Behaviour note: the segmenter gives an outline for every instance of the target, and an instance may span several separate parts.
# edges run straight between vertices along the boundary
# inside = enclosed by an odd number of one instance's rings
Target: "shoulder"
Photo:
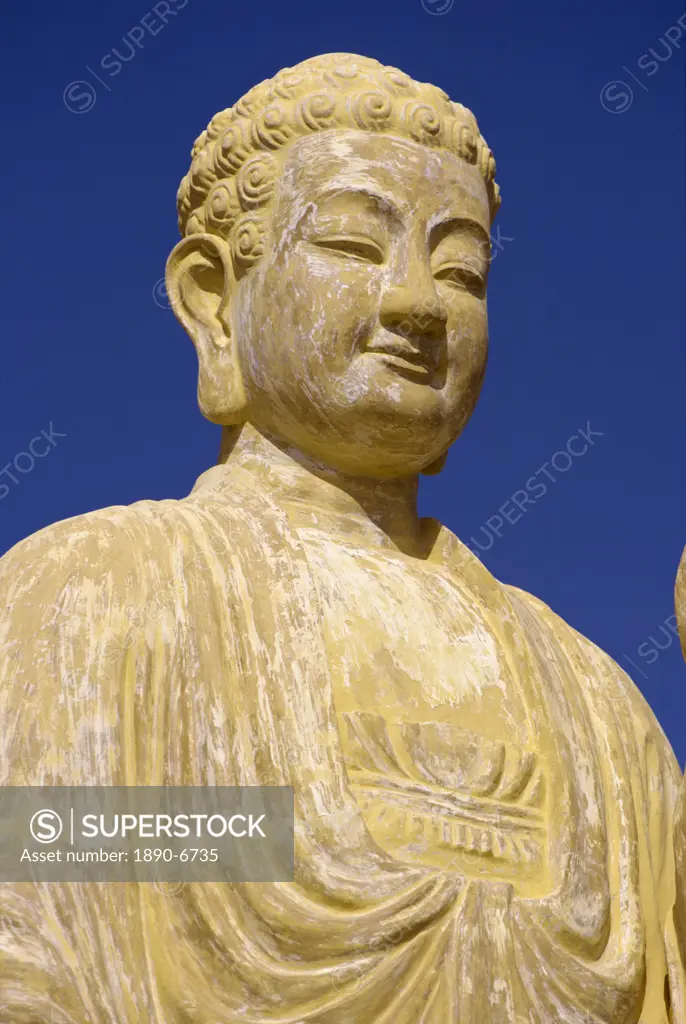
[[[507,584],[506,589],[511,600],[526,613],[535,617],[544,633],[555,642],[557,647],[581,669],[577,674],[586,690],[610,704],[629,704],[636,710],[647,710],[652,714],[639,689],[624,670],[603,650],[569,624],[542,600],[523,590]]]
[[[130,573],[155,563],[161,566],[171,561],[175,552],[187,552],[194,535],[232,531],[234,521],[241,522],[231,501],[216,502],[212,496],[192,493],[185,499],[143,500],[130,505],[106,507],[56,522],[20,541],[0,558],[0,590],[28,587],[55,586],[61,580],[96,579],[106,575],[125,580]]]
[[[613,719],[624,734],[632,733],[642,747],[648,745],[656,748],[669,771],[679,774],[678,764],[670,744],[654,713],[638,687],[624,669],[606,652],[571,626],[540,599],[518,588],[506,585],[508,596],[519,609],[536,618],[548,641],[572,663],[577,678],[587,700],[596,713]]]
[[[174,517],[173,502],[140,502],[133,505],[104,508],[54,523],[19,542],[0,559],[0,675],[5,685],[11,678],[25,679],[33,664],[44,685],[47,675],[54,675],[55,659],[75,650],[89,651],[99,631],[121,632],[127,608],[144,600],[145,567],[161,548],[164,524]]]
[[[109,761],[96,758],[103,738],[95,735],[98,729],[108,730],[112,744],[117,742],[113,723],[119,719],[126,680],[137,678],[143,687],[157,657],[173,657],[174,646],[184,642],[192,623],[203,623],[203,617],[192,615],[189,581],[213,579],[202,567],[216,557],[210,546],[212,538],[225,546],[233,514],[222,515],[213,502],[184,500],[141,501],[132,505],[108,507],[55,523],[19,542],[0,559],[0,711],[4,732],[4,758],[26,778],[26,765],[68,764],[88,736],[87,753],[95,759],[88,777],[107,779]]]
[[[19,542],[0,559],[0,587],[3,591],[42,588],[49,588],[78,574],[84,579],[93,579],[108,573],[124,572],[133,565],[142,551],[149,555],[164,532],[166,523],[175,518],[175,506],[181,503],[172,501],[144,501],[128,506],[117,506],[96,510],[51,524]]]
[[[530,593],[507,584],[505,588],[511,601],[527,614],[535,617],[541,628],[548,636],[554,638],[567,655],[574,657],[577,662],[581,659],[595,667],[599,676],[613,675],[621,684],[623,699],[629,694],[641,697],[640,692],[623,669],[607,654],[599,647],[569,624],[543,601]]]
[[[179,500],[143,501],[127,506],[108,507],[54,523],[19,542],[0,559],[0,660],[20,657],[27,666],[31,658],[52,657],[52,651],[79,644],[82,649],[92,649],[102,634],[109,634],[114,645],[118,636],[127,635],[144,619],[148,625],[154,609],[163,612],[177,604],[191,579],[203,576],[203,567],[226,551],[237,516],[231,504],[193,496]]]

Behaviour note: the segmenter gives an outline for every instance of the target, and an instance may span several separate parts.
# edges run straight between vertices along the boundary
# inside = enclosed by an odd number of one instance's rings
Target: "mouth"
[[[437,378],[437,370],[426,354],[405,346],[395,345],[377,346],[366,347],[365,354],[377,357],[391,370],[408,379],[418,383],[427,384],[434,384]]]

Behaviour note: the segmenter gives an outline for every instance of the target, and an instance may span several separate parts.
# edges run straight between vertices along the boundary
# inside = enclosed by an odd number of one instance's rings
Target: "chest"
[[[459,726],[491,740],[505,740],[525,745],[531,735],[526,697],[511,666],[496,618],[443,567],[338,544],[309,544],[310,560],[317,584],[337,716],[360,712],[378,713],[392,723],[439,722]]]
[[[337,545],[310,544],[308,556],[317,587],[334,705],[348,778],[369,830],[379,845],[399,859],[511,881],[525,891],[547,885],[546,771],[539,754],[532,722],[528,696],[497,617],[446,568]]]

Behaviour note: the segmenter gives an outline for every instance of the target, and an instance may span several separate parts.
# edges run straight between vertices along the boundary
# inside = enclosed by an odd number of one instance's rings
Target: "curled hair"
[[[472,113],[435,86],[414,81],[396,68],[385,67],[375,60],[350,54],[330,54],[312,58],[254,87],[231,108],[217,114],[193,145],[191,168],[182,181],[176,198],[181,235],[205,231],[227,238],[240,265],[247,270],[264,253],[268,208],[274,198],[279,168],[277,154],[295,140],[320,131],[353,129],[400,135],[430,147],[448,150],[476,167],[485,181],[492,221],[500,205],[500,192],[495,180],[496,163]]]

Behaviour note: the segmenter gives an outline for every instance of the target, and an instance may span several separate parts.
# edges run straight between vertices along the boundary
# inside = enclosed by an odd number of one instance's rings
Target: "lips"
[[[365,353],[379,356],[384,363],[387,369],[417,384],[428,384],[437,386],[437,368],[431,354],[412,347],[401,342],[390,342],[386,344],[377,343],[367,346]]]
[[[435,373],[437,369],[436,362],[429,353],[418,350],[408,345],[399,343],[381,344],[367,345],[365,351],[387,357],[390,364],[416,372],[425,373]]]

